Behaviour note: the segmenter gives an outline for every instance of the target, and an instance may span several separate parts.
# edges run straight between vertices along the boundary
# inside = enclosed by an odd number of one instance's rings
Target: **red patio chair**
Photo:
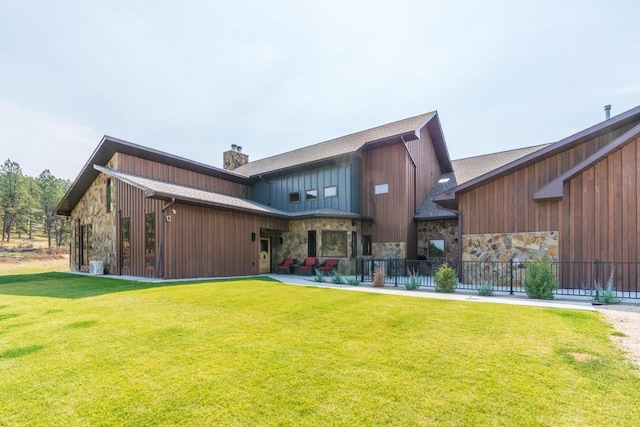
[[[303,264],[298,267],[299,273],[300,274],[306,274],[310,275],[314,273],[313,269],[317,263],[317,258],[315,257],[308,257],[304,260]]]
[[[322,264],[316,269],[324,273],[330,274],[331,273],[337,268],[339,261],[338,259],[326,259],[323,264]]]
[[[295,258],[285,258],[282,263],[278,264],[276,269],[278,274],[279,273],[288,273],[290,272],[290,268],[292,264],[295,264],[296,260]]]

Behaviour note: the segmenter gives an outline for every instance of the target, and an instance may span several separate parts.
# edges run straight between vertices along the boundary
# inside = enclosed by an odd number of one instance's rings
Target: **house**
[[[640,106],[554,143],[450,161],[437,111],[424,114],[252,162],[238,146],[224,153],[224,170],[113,138],[105,135],[60,204],[56,213],[69,217],[73,225],[71,269],[87,271],[90,260],[101,260],[110,274],[171,278],[246,275],[274,271],[274,264],[287,257],[339,258],[341,272],[353,273],[355,257],[414,259],[441,255],[460,262],[525,260],[540,256],[563,262],[591,262],[595,260],[637,261],[640,188],[637,167],[639,161]],[[562,271],[566,283],[577,283],[573,272]]]
[[[352,272],[355,257],[364,256],[410,258],[417,257],[417,233],[414,214],[442,173],[452,173],[452,168],[437,112],[430,112],[253,162],[236,146],[224,153],[224,170],[107,136],[103,138],[57,208],[57,214],[67,216],[72,223],[71,270],[87,271],[91,261],[101,261],[108,274],[171,278],[249,275],[273,271],[275,263],[286,257],[294,257],[301,261],[307,257],[340,258],[340,271]]]

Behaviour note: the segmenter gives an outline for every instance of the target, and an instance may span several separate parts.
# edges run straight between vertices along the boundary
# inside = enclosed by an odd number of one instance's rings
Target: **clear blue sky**
[[[636,1],[375,1],[113,1],[49,1],[3,0],[0,15],[0,161],[10,158],[21,165],[25,174],[35,176],[48,167],[55,176],[74,179],[104,134],[221,167],[222,153],[232,144],[239,144],[253,160],[429,111],[438,110],[452,159],[555,141],[603,120],[603,105],[612,103],[614,115],[640,104],[640,3]]]

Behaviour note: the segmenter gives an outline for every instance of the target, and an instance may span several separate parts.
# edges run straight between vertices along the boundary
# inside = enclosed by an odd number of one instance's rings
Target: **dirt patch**
[[[626,336],[612,335],[612,341],[619,345],[627,355],[631,362],[640,368],[640,305],[624,305],[617,305],[599,306],[598,311],[602,313],[610,324],[614,327],[616,331],[621,332]]]
[[[570,352],[569,355],[570,355],[578,362],[588,362],[596,359],[596,357],[592,355],[586,353],[582,353]]]

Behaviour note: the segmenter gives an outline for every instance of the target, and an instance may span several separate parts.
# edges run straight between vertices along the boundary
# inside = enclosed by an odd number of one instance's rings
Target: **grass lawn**
[[[637,425],[640,405],[640,381],[609,339],[613,331],[598,313],[403,297],[284,285],[267,280],[235,280],[157,285],[57,273],[0,277],[0,425],[58,426],[91,425],[447,425],[608,425]]]

